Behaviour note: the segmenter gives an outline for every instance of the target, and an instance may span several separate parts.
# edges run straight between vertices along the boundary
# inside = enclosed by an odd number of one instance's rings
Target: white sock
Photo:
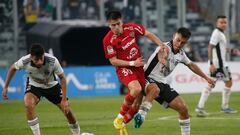
[[[223,91],[222,92],[222,108],[225,109],[229,107],[229,102],[231,91],[230,89],[232,88],[225,87]]]
[[[69,122],[69,127],[73,135],[80,135],[80,127],[77,121],[75,124],[70,124]]]
[[[117,117],[119,118],[123,118],[124,116],[123,115],[119,113]]]
[[[139,111],[140,114],[145,118],[147,114],[147,113],[151,108],[152,107],[152,103],[147,101],[144,101],[141,105]]]
[[[28,124],[30,127],[34,135],[41,135],[40,130],[38,118],[37,116],[36,118],[32,120],[28,120]]]
[[[190,135],[190,118],[184,120],[180,120],[179,118],[179,122],[181,130],[181,135]]]
[[[201,96],[198,104],[198,108],[204,108],[205,103],[207,100],[210,94],[211,90],[211,89],[209,86],[207,87],[201,92]]]

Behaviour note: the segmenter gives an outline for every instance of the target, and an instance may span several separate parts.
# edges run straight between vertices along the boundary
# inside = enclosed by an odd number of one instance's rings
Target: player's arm
[[[146,37],[154,43],[160,46],[163,45],[163,42],[154,34],[146,30],[144,36]]]
[[[67,99],[67,82],[65,77],[64,72],[58,60],[56,59],[55,58],[54,69],[54,73],[57,74],[60,80],[61,86],[62,95],[61,106],[62,107],[65,114],[67,114],[69,111],[69,105]]]
[[[61,82],[62,95],[61,106],[63,107],[64,111],[64,112],[66,115],[69,111],[69,105],[67,99],[67,86],[66,79],[64,73],[62,73],[58,75],[59,78]]]
[[[216,67],[214,65],[212,59],[213,61],[213,56],[212,55],[213,49],[215,46],[211,44],[209,44],[208,49],[208,57],[210,64],[210,69],[209,69],[211,73],[215,72],[216,71]]]
[[[67,100],[67,88],[66,84],[67,86],[66,79],[64,73],[62,73],[58,75],[59,78],[61,82],[62,94],[62,100]]]
[[[14,75],[17,69],[16,69],[14,64],[12,64],[9,69],[7,75],[6,82],[5,80],[4,88],[2,92],[2,95],[3,99],[8,99],[7,92],[8,94],[8,87],[12,78]]]
[[[203,78],[209,83],[211,87],[214,87],[215,85],[215,81],[207,76],[195,63],[191,62],[188,64],[187,63],[188,68],[196,74]]]
[[[110,63],[115,66],[119,67],[124,66],[130,66],[137,67],[144,66],[144,59],[142,57],[135,59],[137,60],[132,61],[128,61],[119,59],[115,56],[111,58],[109,58]]]

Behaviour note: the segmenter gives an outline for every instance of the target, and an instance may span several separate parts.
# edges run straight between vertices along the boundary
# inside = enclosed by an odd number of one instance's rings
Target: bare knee
[[[32,112],[37,104],[38,103],[38,99],[31,94],[29,94],[27,93],[24,98],[24,103],[25,107],[28,112]]]
[[[146,90],[146,98],[148,99],[149,98],[153,99],[159,96],[160,90],[156,84],[154,83],[150,83],[152,84],[149,84]]]
[[[232,87],[232,81],[230,80],[231,81],[226,81],[225,83],[225,87],[230,88]]]
[[[180,115],[181,120],[182,119],[186,119],[189,118],[188,109],[186,105],[181,105],[178,111]]]
[[[130,90],[130,94],[135,97],[137,97],[141,91],[142,90],[141,86],[137,86],[135,87],[131,87]]]

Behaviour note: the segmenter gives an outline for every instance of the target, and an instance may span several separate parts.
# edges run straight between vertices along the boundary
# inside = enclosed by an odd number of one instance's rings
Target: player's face
[[[175,53],[179,52],[180,49],[183,48],[186,43],[187,43],[188,39],[183,37],[182,36],[181,34],[177,33],[175,33],[173,37],[173,46],[174,52],[177,52]]]
[[[114,34],[120,35],[123,31],[122,25],[123,23],[122,24],[122,19],[117,19],[115,20],[108,20],[108,23],[109,27]]]
[[[35,66],[39,68],[40,67],[43,65],[44,61],[44,56],[41,57],[31,56],[31,60]]]
[[[227,26],[227,19],[225,18],[219,18],[217,21],[216,26],[217,24],[217,27],[223,30],[226,30]]]

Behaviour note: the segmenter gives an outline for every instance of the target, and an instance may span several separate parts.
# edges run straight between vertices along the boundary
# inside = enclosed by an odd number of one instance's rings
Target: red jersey
[[[123,33],[120,35],[116,35],[111,31],[109,31],[105,37],[104,36],[103,42],[105,54],[105,57],[108,59],[113,57],[116,56],[116,58],[123,60],[130,61],[136,60],[138,58],[142,56],[140,49],[136,42],[136,39],[138,35],[139,35],[143,36],[145,33],[145,28],[142,26],[135,24],[124,24],[122,25],[123,29]]]

